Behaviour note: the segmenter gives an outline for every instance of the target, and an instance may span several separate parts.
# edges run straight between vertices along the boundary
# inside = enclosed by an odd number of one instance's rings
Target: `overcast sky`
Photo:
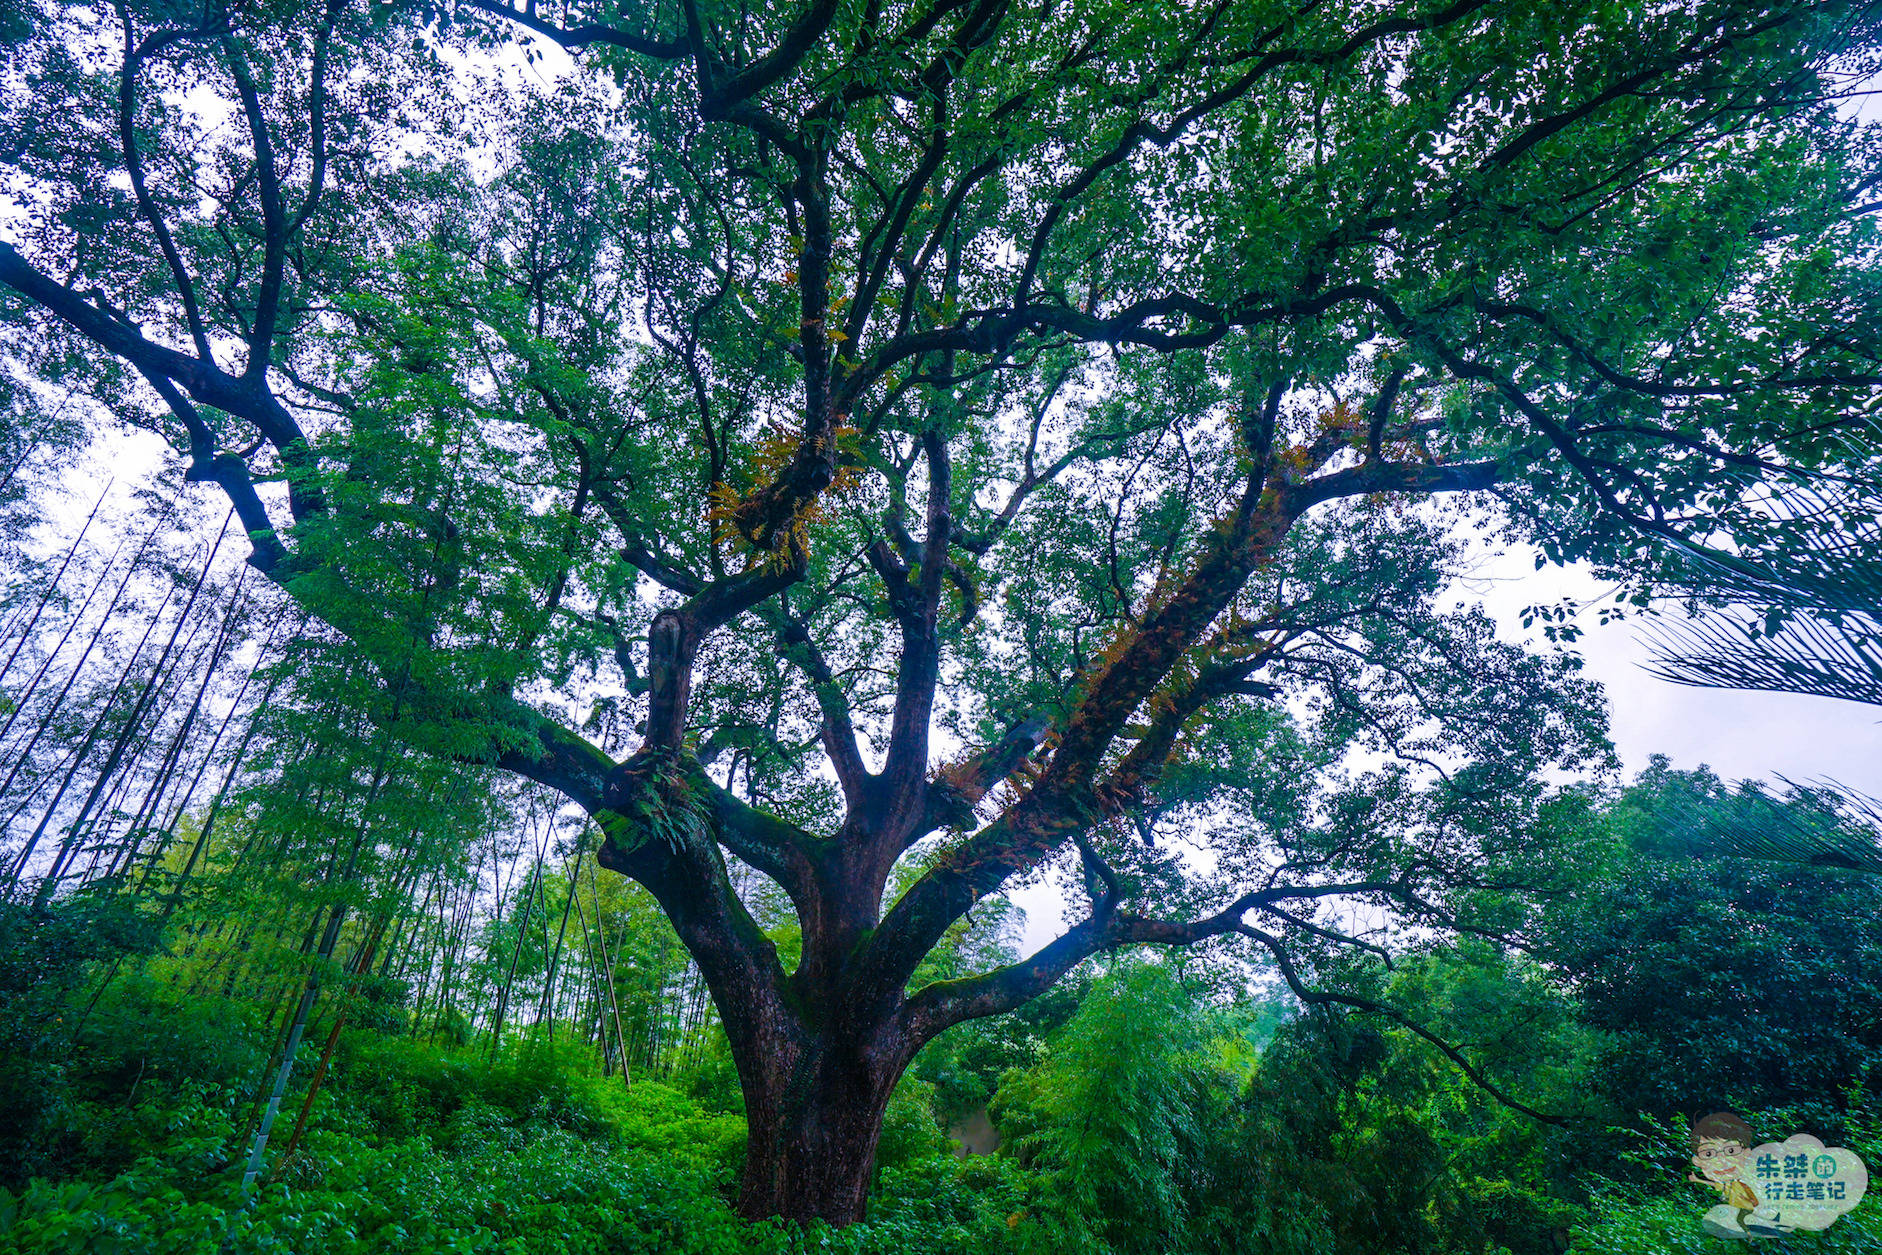
[[[1706,764],[1731,779],[1783,776],[1800,781],[1829,778],[1868,794],[1882,794],[1882,708],[1822,697],[1695,688],[1658,679],[1642,668],[1649,655],[1634,621],[1598,626],[1592,609],[1579,620],[1586,633],[1577,645],[1586,661],[1584,673],[1604,684],[1610,701],[1611,736],[1629,775],[1643,768],[1652,753],[1666,753],[1683,770]],[[1519,626],[1522,606],[1599,594],[1601,587],[1582,569],[1535,571],[1531,556],[1515,555],[1495,563],[1478,589],[1481,600],[1511,640],[1535,636]]]

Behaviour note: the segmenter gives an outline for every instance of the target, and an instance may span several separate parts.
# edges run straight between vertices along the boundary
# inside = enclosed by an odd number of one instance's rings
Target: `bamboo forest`
[[[1351,1255],[1881,1254],[1882,832],[1882,4],[1869,0],[0,0],[0,1253]]]

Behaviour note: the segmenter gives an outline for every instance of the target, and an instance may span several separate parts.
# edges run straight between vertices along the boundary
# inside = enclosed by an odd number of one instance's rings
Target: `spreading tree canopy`
[[[1861,473],[1840,430],[1875,414],[1882,305],[1873,267],[1878,138],[1843,108],[1874,68],[1878,5],[1820,0],[767,0],[584,0],[510,8],[500,0],[28,0],[7,9],[1,269],[13,369],[168,437],[236,509],[261,572],[376,661],[379,723],[432,752],[492,763],[558,789],[606,832],[602,861],[655,895],[709,983],[738,1064],[751,1131],[743,1210],[846,1221],[859,1215],[885,1100],[914,1050],[950,1025],[1017,1007],[1095,951],[1139,943],[1248,945],[1311,999],[1321,952],[1358,944],[1336,902],[1389,906],[1423,923],[1488,928],[1473,890],[1533,876],[1520,833],[1549,818],[1545,772],[1599,761],[1599,698],[1566,661],[1523,653],[1446,591],[1469,555],[1452,509],[1560,560],[1589,559],[1641,596],[1671,563],[1752,571],[1791,541],[1771,497],[1815,478]],[[1060,875],[1076,922],[1017,965],[940,981],[917,979],[923,957],[978,901],[1029,875]],[[731,858],[776,881],[798,915],[802,952],[789,971],[727,876]]]

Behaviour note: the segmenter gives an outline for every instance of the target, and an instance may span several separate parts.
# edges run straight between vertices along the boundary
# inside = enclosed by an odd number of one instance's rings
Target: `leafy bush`
[[[949,1141],[937,1119],[934,1108],[935,1086],[911,1075],[905,1075],[890,1097],[878,1146],[876,1163],[879,1171],[911,1166],[923,1159],[948,1153]]]
[[[57,1169],[69,1153],[63,1131],[72,1120],[68,1109],[79,1099],[73,1092],[73,1031],[84,1012],[72,996],[103,962],[151,952],[158,942],[155,926],[142,912],[116,898],[80,891],[43,905],[0,903],[0,1185],[18,1184],[34,1173]]]
[[[705,1039],[697,1043],[697,1055],[689,1065],[675,1072],[671,1079],[674,1084],[709,1110],[742,1116],[745,1111],[743,1092],[729,1045],[715,1027],[713,1031],[697,1030]]]
[[[84,1086],[88,1096],[107,1101],[149,1084],[177,1085],[186,1081],[247,1088],[266,1066],[271,1025],[263,1009],[251,1003],[188,992],[140,973],[117,977],[102,993],[75,1033],[74,1053],[83,1063]]]
[[[361,1034],[352,1037],[335,1070],[333,1110],[325,1122],[365,1137],[403,1138],[431,1134],[452,1145],[508,1136],[513,1141],[525,1131],[562,1130],[603,1146],[664,1155],[696,1169],[730,1175],[742,1164],[745,1128],[741,1118],[702,1111],[698,1103],[668,1085],[642,1079],[627,1087],[620,1079],[595,1076],[574,1054],[538,1049],[493,1061],[483,1052]]]

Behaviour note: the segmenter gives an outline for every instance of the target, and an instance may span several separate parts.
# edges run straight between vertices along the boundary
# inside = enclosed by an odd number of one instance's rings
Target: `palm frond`
[[[1646,669],[1660,678],[1685,685],[1810,694],[1882,706],[1882,476],[1798,485],[1762,501],[1757,512],[1767,523],[1740,545],[1740,558],[1728,563],[1688,554],[1663,591],[1714,607],[1675,627],[1662,621],[1645,632],[1653,655]],[[1852,461],[1876,465],[1879,458],[1870,443],[1851,438]]]
[[[1780,775],[1786,794],[1775,796],[1759,782],[1742,782],[1731,795],[1728,807],[1692,805],[1688,813],[1660,817],[1672,834],[1683,837],[1691,850],[1706,854],[1882,874],[1882,802],[1832,780],[1802,785]]]

